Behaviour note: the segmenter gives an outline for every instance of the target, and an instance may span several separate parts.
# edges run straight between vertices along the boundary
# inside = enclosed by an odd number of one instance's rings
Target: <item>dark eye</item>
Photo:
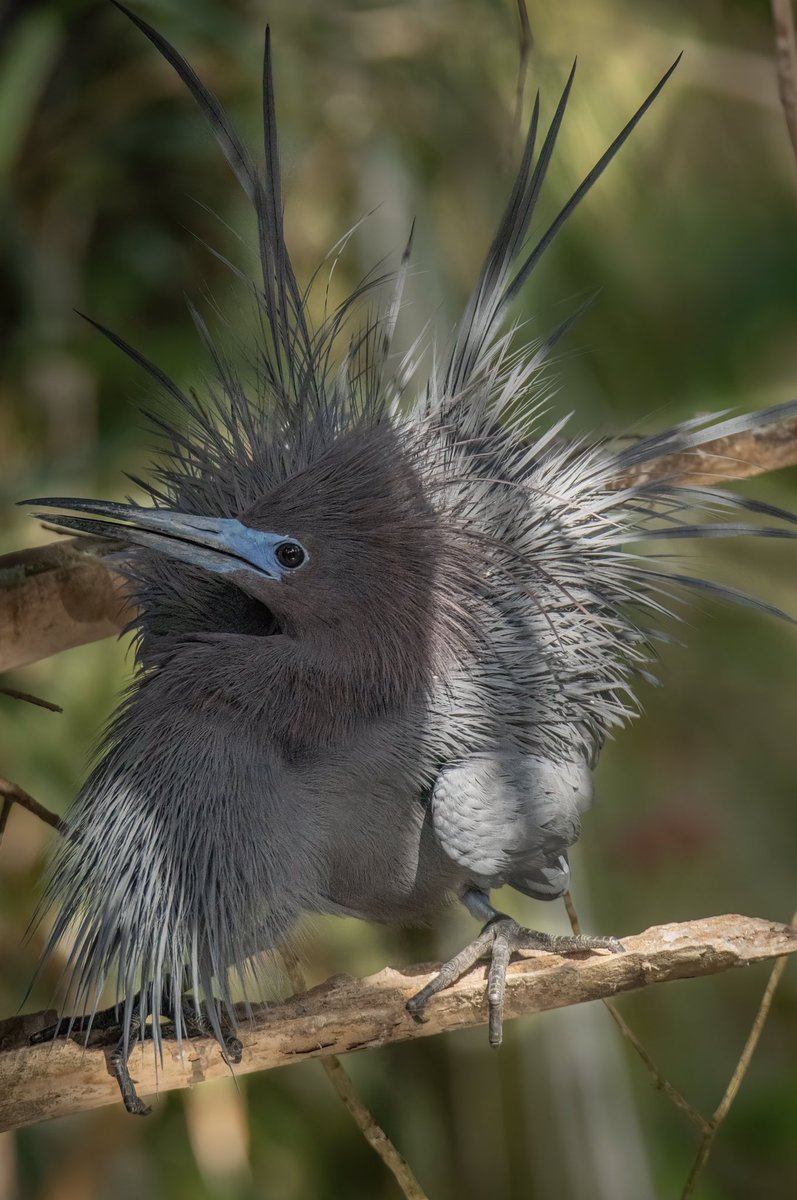
[[[302,565],[306,557],[306,553],[302,546],[296,542],[286,541],[279,544],[275,551],[276,557],[279,563],[286,568],[291,569],[295,569]]]

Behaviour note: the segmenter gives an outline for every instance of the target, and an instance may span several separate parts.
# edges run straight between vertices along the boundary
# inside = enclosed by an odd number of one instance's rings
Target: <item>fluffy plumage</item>
[[[140,987],[143,1016],[172,1010],[181,1035],[179,995],[187,983],[198,997],[218,996],[233,1021],[231,976],[251,990],[252,957],[281,943],[302,913],[334,912],[379,921],[424,921],[467,889],[509,886],[549,899],[568,886],[567,854],[591,797],[590,772],[608,735],[638,713],[637,684],[648,672],[655,641],[680,593],[694,587],[749,601],[698,577],[680,576],[654,554],[657,540],[752,533],[794,537],[793,516],[729,494],[662,481],[623,486],[628,469],[774,419],[784,410],[692,422],[621,447],[570,440],[543,401],[545,357],[565,326],[536,348],[520,345],[506,312],[546,248],[661,90],[667,74],[538,241],[529,247],[528,233],[573,83],[572,73],[547,133],[540,137],[538,103],[509,202],[458,330],[425,379],[407,357],[395,368],[390,346],[407,256],[386,310],[352,336],[346,332],[360,295],[352,296],[321,328],[314,330],[285,245],[268,36],[264,80],[264,166],[243,146],[216,101],[177,52],[140,19],[128,14],[178,72],[202,110],[256,213],[262,278],[250,286],[261,324],[248,378],[234,369],[196,312],[197,331],[214,364],[215,382],[200,403],[108,330],[102,331],[141,363],[183,411],[180,427],[155,417],[168,449],[153,479],[143,482],[157,513],[207,519],[216,550],[205,563],[190,536],[155,532],[144,508],[64,500],[45,502],[103,518],[47,517],[65,529],[103,533],[132,543],[128,565],[139,603],[136,676],[68,819],[73,833],[57,852],[45,903],[57,912],[50,947],[72,938],[68,1005],[91,1012],[108,981],[125,1000],[125,1037],[133,1024],[133,993]],[[266,539],[290,538],[306,557],[299,570],[268,576],[218,540],[238,523]]]

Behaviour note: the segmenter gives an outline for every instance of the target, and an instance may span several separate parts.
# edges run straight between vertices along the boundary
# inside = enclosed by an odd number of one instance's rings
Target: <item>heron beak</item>
[[[62,531],[94,535],[146,548],[215,574],[253,573],[273,579],[283,577],[273,552],[275,546],[286,539],[284,535],[252,529],[236,519],[194,515],[163,509],[153,509],[113,502],[71,498],[47,498],[22,501],[21,504],[59,508],[110,520],[58,515],[36,512],[35,516]]]

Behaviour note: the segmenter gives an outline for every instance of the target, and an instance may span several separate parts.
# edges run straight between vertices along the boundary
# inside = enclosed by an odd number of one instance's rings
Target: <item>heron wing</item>
[[[593,794],[591,773],[584,759],[556,760],[537,755],[504,752],[473,755],[440,771],[430,797],[434,832],[448,856],[472,875],[475,881],[492,888],[508,884],[532,896],[552,900],[567,888],[570,876],[566,850],[579,838],[582,813],[589,807]]]

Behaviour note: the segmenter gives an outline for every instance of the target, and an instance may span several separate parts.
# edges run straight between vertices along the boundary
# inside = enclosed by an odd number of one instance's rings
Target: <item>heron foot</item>
[[[553,935],[520,926],[512,917],[496,912],[484,926],[478,937],[454,957],[442,965],[434,979],[408,1001],[405,1008],[418,1023],[426,1020],[425,1007],[432,997],[461,978],[481,959],[490,959],[487,989],[490,1045],[495,1048],[501,1045],[503,1034],[503,1016],[506,987],[507,968],[513,955],[520,950],[540,950],[559,955],[581,954],[604,949],[614,953],[623,952],[623,946],[615,937],[594,937],[582,935]]]
[[[129,1029],[122,1035],[110,1054],[109,1065],[119,1085],[121,1097],[128,1112],[134,1115],[147,1116],[152,1110],[139,1097],[129,1069],[129,1058],[137,1042],[152,1038],[151,1025],[142,1024],[139,992],[133,1000]],[[208,1014],[206,1005],[196,1006],[192,998],[184,996],[180,1000],[181,1014],[181,1038],[200,1038],[214,1037],[219,1042],[224,1059],[230,1066],[241,1062],[243,1054],[243,1044],[233,1033],[228,1020],[218,1014],[216,1027],[221,1029],[223,1040],[219,1039]],[[121,1003],[99,1011],[92,1015],[74,1018],[64,1018],[30,1036],[29,1044],[36,1045],[53,1041],[60,1036],[69,1037],[82,1033],[88,1034],[94,1031],[122,1030],[125,1005]],[[164,1007],[163,1014],[166,1020],[160,1032],[162,1039],[176,1040],[178,1035],[173,1011]]]

